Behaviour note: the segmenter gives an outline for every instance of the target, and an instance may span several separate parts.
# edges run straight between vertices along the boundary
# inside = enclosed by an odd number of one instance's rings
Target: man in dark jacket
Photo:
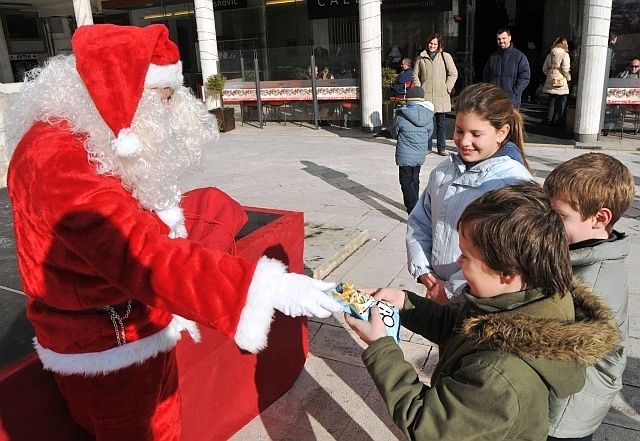
[[[510,97],[515,106],[520,106],[522,93],[529,83],[531,74],[528,60],[525,55],[511,44],[511,34],[509,28],[502,28],[497,30],[497,42],[499,49],[490,56],[485,65],[483,71],[483,81],[495,84],[504,90]]]
[[[427,142],[433,132],[433,103],[424,100],[424,90],[420,87],[410,87],[406,94],[407,104],[397,109],[392,126],[389,130],[393,138],[397,139],[395,158],[396,163],[399,167],[399,180],[403,196],[403,202],[409,214],[419,199],[419,177],[421,166],[425,162]]]
[[[406,94],[407,90],[406,83],[411,83],[413,80],[413,70],[411,67],[411,60],[408,58],[403,58],[401,64],[401,71],[399,72],[395,82],[393,86],[393,90],[394,94],[398,95],[402,95]]]

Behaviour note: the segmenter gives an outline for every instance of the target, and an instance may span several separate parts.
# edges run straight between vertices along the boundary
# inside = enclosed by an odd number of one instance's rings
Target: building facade
[[[127,24],[137,26],[159,23],[167,25],[182,54],[185,82],[200,96],[204,77],[219,72],[227,76],[229,89],[254,84],[258,65],[258,77],[269,85],[305,84],[313,74],[327,86],[337,85],[358,87],[363,126],[373,129],[381,122],[370,114],[382,111],[381,66],[398,67],[403,57],[414,59],[425,47],[428,36],[435,31],[443,36],[445,50],[453,56],[460,74],[456,87],[457,91],[481,78],[485,59],[496,49],[495,30],[501,27],[511,28],[514,45],[528,56],[532,70],[532,83],[524,97],[535,100],[543,77],[540,69],[553,40],[562,35],[570,41],[573,79],[571,93],[577,108],[577,119],[583,118],[601,103],[606,77],[600,62],[611,32],[619,35],[611,72],[622,70],[632,58],[640,57],[639,0],[359,0],[195,0],[183,1],[159,0],[75,0],[51,2],[29,1],[30,6],[20,7],[20,1],[0,2],[1,29],[0,36],[1,82],[20,81],[26,70],[45,61],[50,56],[70,51],[70,37],[77,26],[83,22]],[[576,120],[577,138],[595,136],[600,130],[592,122],[582,124]],[[312,55],[317,71],[311,72]]]

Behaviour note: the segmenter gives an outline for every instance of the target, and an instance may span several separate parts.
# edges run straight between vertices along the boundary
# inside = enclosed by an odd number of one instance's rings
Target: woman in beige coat
[[[546,76],[546,80],[543,87],[543,93],[549,94],[549,100],[546,124],[555,125],[561,125],[569,93],[568,83],[571,79],[570,70],[570,57],[568,51],[568,44],[566,38],[561,37],[556,39],[549,54],[547,56],[543,65],[543,72]]]
[[[429,36],[425,50],[421,52],[415,63],[413,74],[413,85],[422,87],[424,91],[424,99],[433,103],[435,109],[434,120],[434,130],[437,134],[437,150],[440,155],[447,156],[446,145],[445,113],[451,111],[451,104],[450,95],[458,76],[458,72],[450,54],[443,51],[441,35],[434,33]],[[429,139],[427,146],[431,151],[432,135]]]

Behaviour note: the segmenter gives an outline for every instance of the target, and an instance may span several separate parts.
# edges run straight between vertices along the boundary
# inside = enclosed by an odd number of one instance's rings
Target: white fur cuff
[[[236,343],[240,348],[255,354],[266,347],[268,334],[273,315],[273,299],[280,286],[282,275],[286,273],[286,266],[278,260],[262,257],[258,262],[248,291],[246,304],[242,311],[234,339]]]
[[[182,209],[179,206],[175,206],[168,209],[162,210],[157,210],[156,213],[165,225],[166,225],[171,229],[169,236],[171,238],[186,238],[187,234],[185,225],[184,216]]]

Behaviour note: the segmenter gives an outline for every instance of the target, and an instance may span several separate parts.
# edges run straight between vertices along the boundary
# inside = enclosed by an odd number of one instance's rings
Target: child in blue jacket
[[[395,158],[396,163],[399,167],[399,180],[403,196],[403,201],[408,213],[412,211],[419,198],[419,174],[426,157],[426,152],[427,141],[433,132],[433,124],[434,108],[432,103],[424,100],[424,90],[419,87],[408,88],[406,96],[407,103],[396,110],[396,114],[390,132],[393,137],[397,139]]]

